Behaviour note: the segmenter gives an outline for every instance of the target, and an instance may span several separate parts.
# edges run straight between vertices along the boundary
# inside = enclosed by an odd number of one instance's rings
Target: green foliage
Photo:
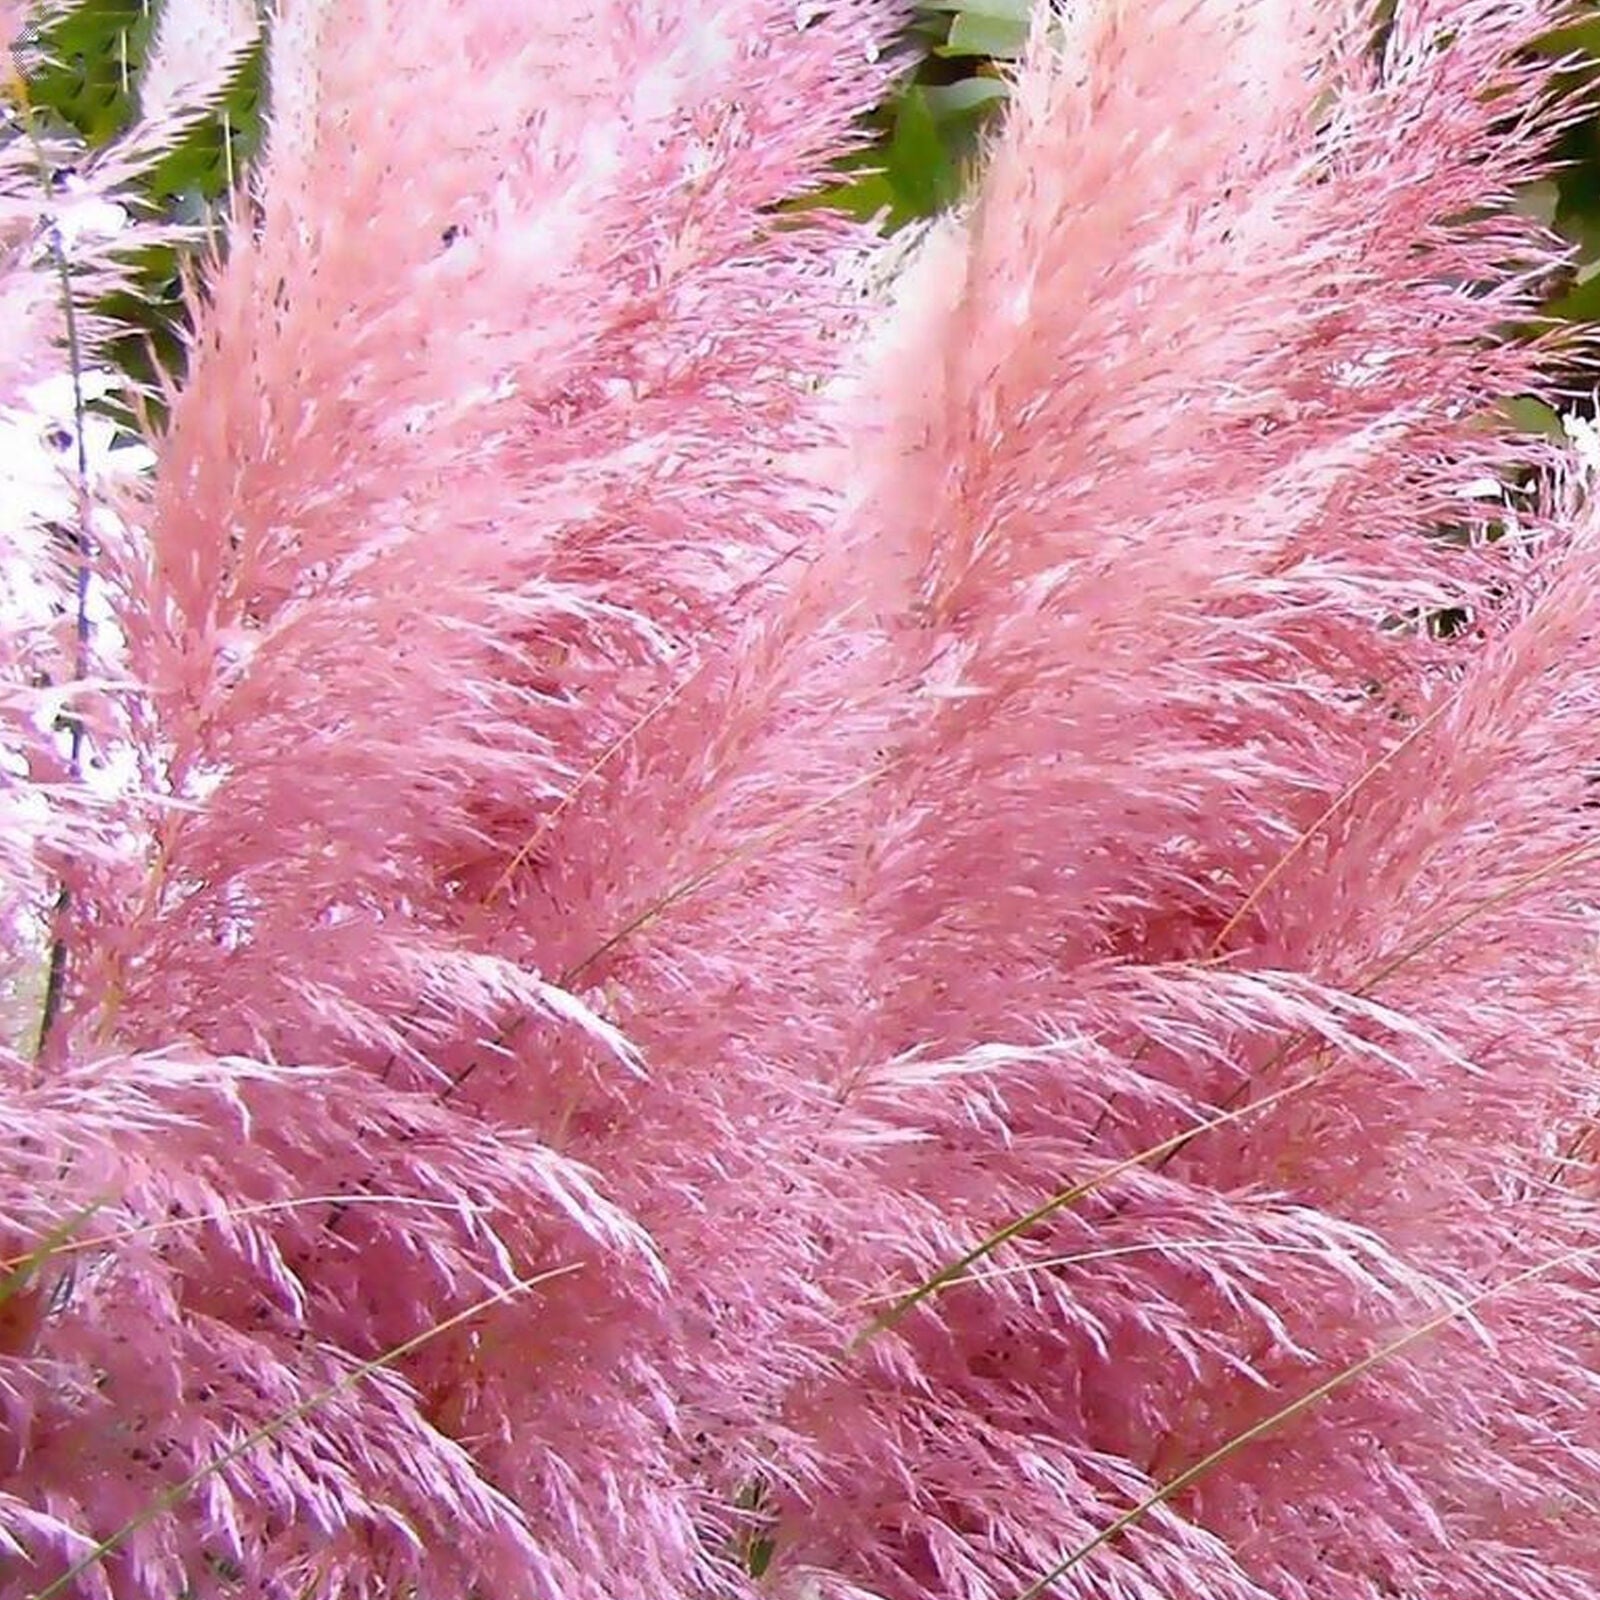
[[[85,308],[111,330],[104,355],[142,389],[148,389],[159,371],[178,373],[183,368],[185,324],[184,278],[199,250],[224,243],[223,223],[231,195],[260,148],[263,125],[264,50],[260,41],[236,60],[212,101],[140,156],[118,197],[135,216],[185,230],[168,242],[134,248],[125,254],[126,286]],[[142,117],[138,93],[165,0],[53,0],[25,36],[17,60],[35,130],[69,153],[68,165],[87,165],[101,155],[141,149]]]
[[[1028,0],[924,0],[921,9],[927,13],[950,13],[950,20],[944,40],[934,46],[934,54],[947,57],[980,57],[992,60],[1014,60],[1020,57],[1028,36],[1031,8]]]
[[[1575,246],[1573,271],[1553,292],[1550,303],[1551,314],[1567,322],[1600,322],[1600,117],[1592,112],[1569,125],[1555,152],[1559,167],[1551,180],[1523,196],[1524,207],[1551,225]],[[1600,17],[1576,22],[1549,35],[1538,48],[1544,53],[1567,58],[1568,70],[1564,75],[1564,88],[1592,108],[1600,99]]]
[[[775,1523],[770,1488],[764,1479],[758,1477],[744,1486],[736,1497],[735,1506],[746,1523],[738,1537],[736,1554],[740,1565],[753,1578],[760,1580],[767,1574],[776,1553]]]
[[[217,100],[145,169],[133,201],[137,210],[191,230],[187,242],[148,246],[131,257],[132,279],[129,289],[102,301],[95,309],[125,330],[113,343],[112,359],[142,385],[154,377],[156,365],[171,373],[182,369],[184,320],[183,281],[195,253],[207,243],[225,244],[225,213],[235,185],[259,152],[262,133],[264,48],[259,41],[236,62]]]
[[[24,58],[24,72],[33,109],[76,131],[89,147],[102,147],[126,130],[136,118],[135,85],[147,55],[156,11],[144,0],[77,0],[45,7],[39,24],[29,32]]]
[[[840,165],[840,182],[803,202],[842,210],[866,222],[878,218],[889,232],[950,207],[964,194],[986,122],[1008,93],[1004,68],[1019,56],[1027,38],[1030,0],[923,0],[902,39],[916,62],[895,93],[866,119],[870,146]]]

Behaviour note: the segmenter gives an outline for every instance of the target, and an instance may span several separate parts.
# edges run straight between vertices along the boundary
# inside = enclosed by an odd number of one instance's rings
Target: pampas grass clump
[[[270,24],[271,137],[196,303],[190,359],[149,429],[154,472],[122,487],[74,475],[66,506],[7,532],[0,851],[10,955],[0,1132],[0,1594],[466,1600],[1020,1600],[1591,1600],[1600,1587],[1596,1118],[1600,526],[1577,468],[1504,422],[1506,400],[1553,393],[1554,346],[1516,341],[1561,250],[1512,206],[1565,112],[1523,47],[1557,19],[1544,0],[1401,0],[1382,48],[1355,0],[1082,0],[1041,19],[971,203],[906,247],[784,202],[818,185],[895,68],[890,4],[653,0],[283,0]],[[62,303],[34,152],[15,140],[2,156],[6,399],[60,360]],[[171,3],[156,122],[255,24],[249,7]]]

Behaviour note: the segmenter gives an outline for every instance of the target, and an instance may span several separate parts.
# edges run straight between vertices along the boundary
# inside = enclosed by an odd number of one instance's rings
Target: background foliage
[[[142,388],[154,378],[157,369],[178,370],[182,363],[183,277],[197,252],[221,245],[226,198],[259,149],[262,130],[262,45],[260,40],[242,54],[224,81],[222,94],[188,121],[180,137],[167,140],[125,188],[121,200],[135,215],[163,221],[183,231],[158,244],[143,243],[128,259],[127,288],[92,307],[121,331],[108,348],[112,360]],[[33,131],[80,150],[87,163],[133,134],[140,120],[139,85],[161,11],[161,0],[70,0],[38,10],[39,21],[13,45],[14,66],[23,82]],[[22,119],[18,116],[12,136],[20,136]],[[58,183],[71,171],[55,173]]]

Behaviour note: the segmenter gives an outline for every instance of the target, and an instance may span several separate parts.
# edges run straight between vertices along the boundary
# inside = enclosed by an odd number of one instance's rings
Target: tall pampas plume
[[[1399,0],[1384,28],[1355,0],[1086,0],[1041,13],[971,198],[908,245],[790,201],[822,186],[898,68],[893,4],[590,0],[552,12],[483,0],[283,0],[268,21],[269,137],[193,299],[184,371],[145,407],[152,472],[74,484],[75,540],[48,537],[49,511],[7,534],[0,856],[9,942],[0,1150],[0,1592],[7,1596],[522,1596],[545,1600],[1033,1600],[1590,1599],[1600,1585],[1595,1089],[1600,522],[1584,467],[1505,423],[1507,400],[1554,395],[1560,348],[1522,339],[1561,247],[1513,206],[1568,112],[1528,45],[1560,18],[1544,0]],[[0,294],[36,332],[5,355],[6,404],[65,348],[27,155],[6,150]],[[162,19],[146,102],[158,142],[256,34],[253,7],[193,4]]]

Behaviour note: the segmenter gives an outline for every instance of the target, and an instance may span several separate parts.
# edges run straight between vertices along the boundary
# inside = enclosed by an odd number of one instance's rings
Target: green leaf
[[[751,1577],[759,1580],[767,1574],[776,1551],[771,1496],[766,1480],[759,1477],[743,1487],[736,1497],[735,1504],[738,1510],[748,1515],[752,1524],[742,1531],[738,1540],[740,1562]]]
[[[885,211],[893,214],[896,209],[896,193],[885,174],[875,171],[865,173],[848,181],[804,197],[792,207],[797,210],[820,208],[840,211],[865,224]]]
[[[39,23],[27,39],[23,65],[32,106],[80,133],[91,146],[100,147],[127,129],[137,114],[135,85],[147,53],[153,28],[152,9],[144,0],[75,0],[45,7]]]
[[[1517,397],[1501,403],[1499,409],[1509,427],[1524,433],[1537,434],[1557,439],[1565,438],[1560,416],[1550,405],[1531,397]]]
[[[927,86],[924,90],[929,109],[937,123],[942,124],[979,115],[1009,96],[1009,88],[1001,79],[975,75],[952,84]]]
[[[259,151],[262,139],[265,45],[261,38],[238,54],[207,105],[198,106],[177,134],[140,148],[139,84],[152,29],[150,8],[140,0],[80,0],[49,10],[20,58],[31,108],[72,142],[88,146],[82,159],[92,160],[94,148],[118,141],[118,154],[133,172],[115,196],[136,215],[192,230],[191,240],[120,248],[124,286],[87,307],[108,333],[101,353],[147,394],[158,371],[181,375],[187,354],[184,272],[202,247],[226,248],[222,228],[230,195]],[[114,397],[95,406],[125,425],[132,419]]]
[[[962,13],[1026,25],[1032,12],[1031,0],[923,0],[919,8],[925,12],[946,13]]]
[[[1020,22],[1025,28],[1034,11],[1031,0],[923,0],[917,10],[928,11],[945,11],[949,13],[965,13],[969,16],[986,16],[1000,22]]]
[[[187,202],[191,216],[176,216],[174,220],[199,220],[208,203],[220,199],[259,151],[262,133],[262,91],[264,68],[264,44],[258,39],[240,58],[224,84],[216,105],[158,158],[145,175],[146,192],[151,202]]]
[[[1565,321],[1574,322],[1591,322],[1600,320],[1600,277],[1590,277],[1587,281],[1579,283],[1570,291],[1548,307],[1548,314]]]
[[[1021,57],[1028,38],[1029,24],[1026,17],[995,16],[972,10],[963,10],[954,17],[946,43],[937,53],[942,56],[979,56],[1003,60],[1013,60]]]
[[[912,216],[931,216],[959,198],[960,178],[942,139],[925,88],[914,84],[901,98],[897,109],[894,132],[885,154],[885,173],[899,209]]]
[[[1532,47],[1539,53],[1552,56],[1584,54],[1600,59],[1600,19],[1576,23],[1545,35]]]

